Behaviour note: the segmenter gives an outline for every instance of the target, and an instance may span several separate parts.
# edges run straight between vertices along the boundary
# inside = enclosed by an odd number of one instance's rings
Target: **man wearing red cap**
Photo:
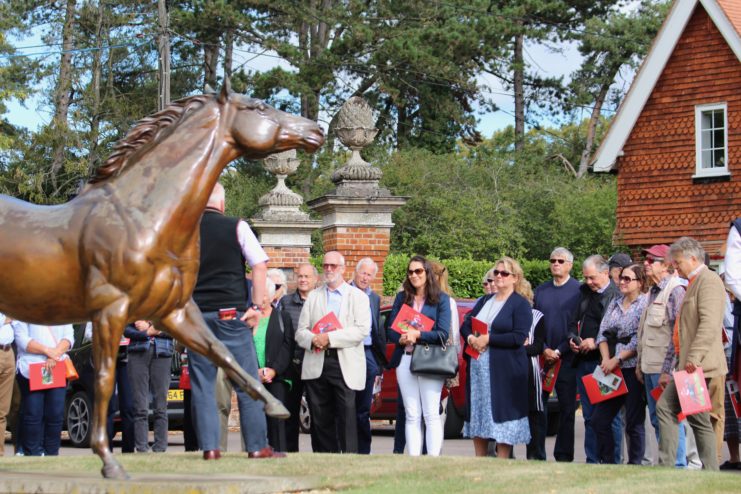
[[[658,443],[659,439],[659,425],[656,413],[656,401],[651,394],[652,390],[660,385],[663,387],[670,382],[675,353],[671,340],[674,324],[685,293],[681,279],[676,275],[668,257],[669,245],[655,245],[643,251],[646,276],[654,283],[649,292],[649,302],[639,322],[636,374],[637,379],[645,384],[646,395],[651,424],[653,425]],[[685,428],[680,426],[679,431],[677,455],[675,465],[679,467],[687,466],[685,439]]]

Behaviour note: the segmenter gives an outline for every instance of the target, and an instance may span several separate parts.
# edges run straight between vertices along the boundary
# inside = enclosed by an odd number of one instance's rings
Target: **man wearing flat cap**
[[[608,260],[609,272],[610,278],[616,286],[619,286],[619,279],[620,273],[623,268],[630,266],[633,262],[631,258],[628,254],[622,253],[614,253]]]

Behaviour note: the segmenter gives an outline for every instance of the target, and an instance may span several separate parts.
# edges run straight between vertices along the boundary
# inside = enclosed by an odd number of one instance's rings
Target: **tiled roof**
[[[737,33],[741,36],[741,1],[737,0],[716,0],[718,4],[724,12],[733,26]]]

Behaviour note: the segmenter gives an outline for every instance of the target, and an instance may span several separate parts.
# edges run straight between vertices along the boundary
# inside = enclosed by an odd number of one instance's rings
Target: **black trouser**
[[[592,425],[597,441],[597,447],[600,463],[616,464],[614,435],[612,429],[612,423],[624,404],[626,409],[626,425],[625,429],[628,437],[628,464],[641,465],[645,450],[645,430],[644,426],[646,405],[644,400],[645,392],[643,386],[637,379],[635,375],[635,368],[626,368],[621,370],[628,390],[627,394],[598,403],[595,407],[592,417]]]
[[[312,422],[311,427],[312,448],[314,452],[329,453],[341,452],[354,453],[358,452],[357,437],[355,399],[355,391],[346,386],[337,356],[336,350],[331,349],[325,356],[322,374],[319,378],[305,381],[305,385],[309,404]]]
[[[543,411],[531,410],[528,415],[528,421],[531,433],[531,440],[526,447],[526,457],[530,460],[546,460],[545,439],[547,429],[546,422],[546,412]]]
[[[576,368],[572,367],[570,361],[566,361],[562,363],[555,385],[559,408],[559,424],[553,454],[555,461],[572,462],[574,458],[574,438],[576,403],[577,385]],[[547,412],[546,413],[545,428],[547,432]],[[544,401],[547,410],[547,396]],[[545,430],[542,439],[545,442]]]
[[[287,451],[287,446],[285,425],[286,421],[282,419],[278,419],[274,417],[267,416],[267,433],[269,445],[276,451],[283,452]],[[264,384],[265,388],[277,399],[285,405],[288,384],[282,380],[276,380],[273,382]]]
[[[300,414],[301,401],[304,389],[303,381],[301,379],[301,363],[291,362],[290,366],[292,367],[291,378],[292,385],[286,394],[285,405],[291,415],[285,422],[286,448],[286,452],[299,452]]]

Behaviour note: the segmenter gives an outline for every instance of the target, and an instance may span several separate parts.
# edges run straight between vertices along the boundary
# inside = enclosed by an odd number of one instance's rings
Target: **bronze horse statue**
[[[325,141],[317,123],[273,109],[261,101],[231,92],[227,81],[220,93],[194,96],[175,102],[161,111],[140,121],[115,148],[113,153],[77,197],[65,204],[54,206],[37,206],[0,194],[0,268],[4,281],[0,286],[0,311],[22,321],[52,325],[86,321],[93,321],[93,360],[96,373],[91,447],[103,460],[103,477],[125,479],[127,475],[110,450],[106,432],[108,404],[113,389],[116,358],[125,324],[138,320],[150,320],[193,351],[203,354],[224,370],[227,376],[253,398],[263,400],[267,415],[284,418],[289,414],[282,404],[236,363],[232,354],[212,334],[191,297],[199,270],[200,220],[209,197],[224,167],[238,156],[256,159],[278,152],[298,148],[313,152]]]

